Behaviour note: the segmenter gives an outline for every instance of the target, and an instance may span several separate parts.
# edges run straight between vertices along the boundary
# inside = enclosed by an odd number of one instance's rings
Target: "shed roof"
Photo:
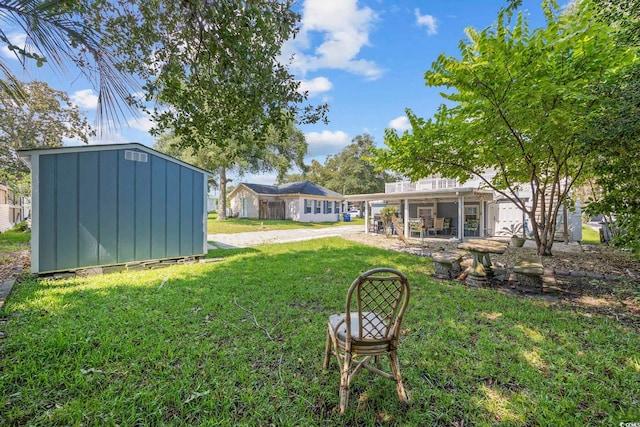
[[[115,144],[100,144],[76,146],[69,146],[49,148],[23,149],[17,150],[20,156],[27,159],[33,155],[50,154],[57,154],[83,152],[96,151],[105,151],[118,150],[135,149],[146,152],[149,154],[157,156],[169,161],[176,163],[209,176],[214,176],[211,172],[165,154],[139,143],[131,142],[133,143]]]
[[[257,194],[266,195],[294,195],[298,194],[339,198],[343,198],[342,194],[332,191],[310,181],[302,181],[300,182],[289,183],[278,186],[247,183],[240,183],[244,186]]]

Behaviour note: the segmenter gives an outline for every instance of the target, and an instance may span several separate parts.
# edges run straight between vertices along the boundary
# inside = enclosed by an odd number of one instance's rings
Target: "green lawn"
[[[216,212],[208,214],[208,234],[228,234],[244,232],[262,231],[288,229],[313,228],[318,228],[347,225],[364,225],[364,218],[352,218],[352,222],[346,222],[342,221],[336,222],[308,223],[286,220],[261,220],[238,218],[228,218],[224,221],[218,221]]]
[[[17,250],[28,249],[30,240],[31,234],[30,232],[8,230],[0,234],[0,251],[13,251]]]
[[[601,243],[600,241],[599,232],[590,227],[586,225],[582,225],[582,243],[585,244],[595,244],[599,245]]]
[[[431,279],[432,267],[429,259],[363,246],[337,238],[243,249],[211,251],[210,256],[224,258],[219,262],[63,280],[30,280],[16,285],[3,311],[5,337],[0,343],[0,425],[275,425],[279,426],[458,425],[617,425],[640,420],[640,396],[638,392],[640,335],[634,330],[592,313],[531,298],[511,296],[487,289],[472,289],[455,282],[442,282]],[[401,405],[391,382],[365,371],[354,379],[349,409],[342,417],[337,414],[339,376],[334,359],[328,372],[321,372],[327,316],[343,309],[345,293],[352,280],[364,270],[385,265],[405,271],[411,282],[411,302],[404,321],[400,360],[411,402]]]

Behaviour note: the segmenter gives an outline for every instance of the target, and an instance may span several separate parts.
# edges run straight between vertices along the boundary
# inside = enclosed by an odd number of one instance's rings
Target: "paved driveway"
[[[364,225],[344,225],[324,228],[304,229],[277,230],[267,231],[249,232],[230,234],[211,234],[206,237],[210,245],[210,249],[221,248],[238,248],[249,247],[263,244],[293,242],[316,239],[326,237],[339,236],[350,233],[359,232],[364,232]]]

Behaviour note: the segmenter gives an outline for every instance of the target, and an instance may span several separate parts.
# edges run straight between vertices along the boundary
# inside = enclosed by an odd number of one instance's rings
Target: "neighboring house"
[[[207,199],[207,211],[209,212],[213,212],[217,211],[218,207],[218,196],[217,194],[213,194],[209,193]]]
[[[346,195],[345,199],[351,202],[365,202],[366,232],[376,228],[368,226],[372,210],[376,209],[381,200],[389,206],[395,206],[400,217],[416,221],[423,216],[429,222],[436,218],[443,218],[444,226],[437,231],[437,235],[453,237],[462,240],[468,237],[478,237],[504,235],[502,229],[513,224],[522,224],[525,220],[522,211],[511,202],[489,189],[483,188],[483,181],[478,179],[467,181],[463,186],[456,180],[433,176],[414,182],[398,182],[385,184],[385,193],[350,195]],[[573,212],[568,212],[569,241],[580,241],[582,237],[580,205],[578,201]],[[555,234],[557,239],[563,227],[563,211],[561,208],[557,221],[558,232]],[[405,235],[410,235],[411,229],[410,221],[404,221]],[[526,202],[531,200],[530,194],[525,191],[518,195]]]
[[[31,273],[45,273],[156,260],[174,259],[207,254],[207,183],[210,173],[137,143],[130,144],[96,145],[28,150],[20,150],[19,154],[29,161],[32,174],[32,206]]]
[[[343,195],[308,181],[303,181],[277,186],[245,183],[241,183],[230,192],[229,196],[232,215],[243,218],[262,219],[288,219],[301,222],[323,222],[339,220],[339,215],[345,211]]]
[[[25,198],[14,194],[6,185],[0,184],[0,232],[3,232],[12,228],[16,224],[24,220],[25,218]]]

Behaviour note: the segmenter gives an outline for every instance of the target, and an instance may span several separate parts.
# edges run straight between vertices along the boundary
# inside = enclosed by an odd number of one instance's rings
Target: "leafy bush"
[[[522,224],[520,223],[509,224],[511,226],[503,227],[500,231],[506,234],[510,234],[511,236],[518,237],[518,234],[522,232],[523,228]]]

